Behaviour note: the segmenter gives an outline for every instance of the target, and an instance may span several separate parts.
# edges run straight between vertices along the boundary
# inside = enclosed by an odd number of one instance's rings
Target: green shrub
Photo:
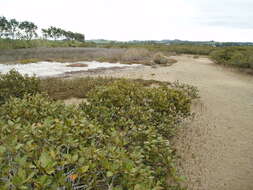
[[[33,96],[27,95],[25,95],[22,99],[12,98],[11,98],[4,104],[0,107],[0,117],[4,120],[11,120],[9,121],[15,120],[19,121],[20,124],[25,124],[29,123],[31,124],[35,123],[42,122],[46,119],[56,119],[65,120],[65,119],[73,116],[76,112],[71,113],[70,110],[66,112],[67,108],[61,103],[50,100],[47,96],[38,94]]]
[[[63,190],[67,189],[116,190],[143,190],[152,189],[156,190],[181,189],[178,183],[180,179],[176,174],[174,163],[174,151],[170,144],[170,139],[176,127],[182,120],[190,115],[190,106],[192,97],[188,96],[184,88],[172,89],[164,86],[156,88],[146,88],[140,83],[127,80],[117,80],[105,86],[98,86],[87,94],[88,103],[83,103],[80,107],[66,106],[59,102],[55,102],[42,95],[25,95],[22,99],[11,97],[0,109],[0,189],[6,190],[23,189],[54,189]],[[172,182],[168,184],[168,178]]]
[[[191,98],[183,93],[181,90],[173,89],[164,86],[156,88],[146,88],[137,83],[126,81],[128,80],[121,80],[113,83],[107,87],[100,87],[89,92],[87,99],[88,103],[83,103],[81,107],[89,119],[95,120],[104,125],[113,126],[121,129],[128,128],[132,126],[143,126],[150,125],[155,126],[158,131],[166,137],[172,136],[175,126],[184,118],[190,115]]]
[[[210,54],[211,59],[212,59],[216,62],[214,63],[220,64],[237,67],[241,68],[252,69],[253,67],[253,48],[251,47],[230,47],[228,48],[221,48],[214,51]]]
[[[34,77],[29,77],[26,75],[22,75],[16,71],[15,70],[11,70],[9,73],[0,75],[0,104],[4,103],[7,100],[11,97],[17,97],[21,98],[26,94],[35,94],[41,91],[39,87],[40,81],[38,78]]]
[[[198,91],[197,87],[190,85],[182,83],[178,82],[180,81],[176,81],[174,82],[169,84],[170,87],[174,89],[179,90],[185,95],[191,98],[191,99],[195,99],[200,98],[199,95],[199,89]]]

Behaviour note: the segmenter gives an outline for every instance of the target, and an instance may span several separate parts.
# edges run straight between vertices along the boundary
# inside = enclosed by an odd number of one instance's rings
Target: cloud
[[[230,28],[253,29],[253,22],[252,24],[253,16],[253,1],[251,0],[216,0],[209,1],[205,0],[191,0],[187,2],[189,3],[193,3],[196,8],[198,13],[196,17],[194,18],[194,22],[201,25],[216,26],[228,27]]]
[[[251,21],[253,18],[253,0],[247,0],[178,0],[105,0],[35,0],[0,0],[0,16],[4,15],[10,18],[15,18],[19,20],[27,20],[35,22],[39,27],[57,26],[69,30],[84,33],[88,39],[102,38],[116,40],[152,40],[167,39],[200,40],[237,41],[253,41],[252,31],[253,25]]]

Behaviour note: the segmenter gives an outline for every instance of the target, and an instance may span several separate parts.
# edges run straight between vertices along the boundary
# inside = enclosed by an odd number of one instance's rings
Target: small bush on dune
[[[153,57],[153,61],[155,64],[164,65],[170,65],[175,63],[178,61],[175,59],[169,58],[165,56],[161,53],[159,52],[160,53],[156,53]]]
[[[35,94],[41,91],[39,87],[40,81],[38,78],[34,77],[29,77],[26,75],[22,75],[16,71],[14,70],[13,70],[8,73],[3,75],[0,74],[0,104],[4,103],[7,100],[11,97],[17,97],[21,98],[26,94]]]
[[[153,60],[155,64],[160,64],[164,65],[168,63],[168,59],[161,53],[156,53],[153,58]]]

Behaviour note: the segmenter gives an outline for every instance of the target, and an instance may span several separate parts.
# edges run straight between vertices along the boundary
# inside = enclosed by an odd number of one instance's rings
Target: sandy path
[[[200,89],[201,101],[194,106],[198,115],[193,123],[187,124],[187,128],[182,131],[176,141],[178,151],[182,159],[180,163],[181,173],[188,178],[187,186],[191,189],[196,190],[253,190],[253,77],[236,73],[215,65],[211,61],[206,58],[194,59],[190,56],[175,57],[179,62],[170,67],[152,68],[145,68],[133,70],[106,72],[103,76],[125,77],[132,78],[154,79],[164,81],[174,81],[176,80],[197,86]]]

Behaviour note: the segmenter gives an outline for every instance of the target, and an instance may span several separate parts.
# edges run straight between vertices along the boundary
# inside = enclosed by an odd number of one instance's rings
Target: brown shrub
[[[156,53],[153,58],[153,62],[156,64],[167,64],[168,62],[168,60],[162,53],[158,52],[160,53]]]
[[[168,65],[169,63],[169,65],[177,62],[177,60],[175,59],[169,58],[165,56],[160,52],[159,52],[155,54],[153,58],[153,62],[156,64],[164,65]]]

